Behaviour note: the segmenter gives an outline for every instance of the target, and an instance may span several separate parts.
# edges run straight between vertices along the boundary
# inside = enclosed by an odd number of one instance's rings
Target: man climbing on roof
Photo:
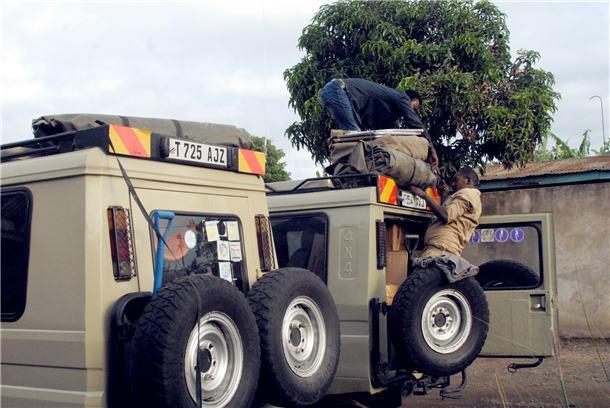
[[[420,107],[422,98],[417,92],[412,90],[400,91],[374,82],[359,78],[346,78],[342,79],[333,79],[324,86],[321,92],[321,98],[325,107],[330,113],[339,128],[343,130],[354,131],[377,129],[387,129],[396,128],[396,122],[401,118],[406,128],[423,129],[422,137],[428,140],[429,148],[428,161],[434,171],[438,173],[438,157],[429,135],[415,110]]]
[[[460,256],[466,244],[479,224],[479,220],[482,210],[480,193],[478,189],[479,179],[475,171],[469,167],[463,167],[455,176],[453,180],[454,192],[442,205],[437,204],[433,198],[417,187],[411,186],[410,191],[425,200],[427,204],[432,210],[436,217],[426,232],[424,240],[425,246],[421,258],[438,256],[448,254]]]

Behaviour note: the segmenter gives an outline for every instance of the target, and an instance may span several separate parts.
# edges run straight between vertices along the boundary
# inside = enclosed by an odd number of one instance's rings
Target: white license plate
[[[173,159],[190,161],[200,163],[216,165],[224,167],[227,167],[227,148],[223,147],[209,145],[201,143],[170,138],[169,141],[169,158]]]
[[[409,192],[401,191],[399,198],[399,204],[404,207],[416,208],[421,209],[427,209],[427,204],[424,199]]]

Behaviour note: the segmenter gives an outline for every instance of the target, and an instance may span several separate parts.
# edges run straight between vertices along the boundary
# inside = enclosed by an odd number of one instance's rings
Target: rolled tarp
[[[422,160],[411,157],[397,150],[388,147],[375,145],[370,142],[359,142],[352,145],[350,154],[344,155],[345,151],[349,149],[348,146],[342,147],[343,158],[339,161],[334,163],[325,170],[335,176],[355,174],[370,173],[380,174],[389,176],[395,179],[398,185],[405,188],[410,185],[414,185],[423,188],[434,186],[437,184],[437,177],[431,170],[429,165]]]
[[[428,157],[429,149],[429,144],[427,139],[417,136],[401,136],[385,135],[372,141],[371,144],[393,149],[397,151],[413,158],[425,161]]]
[[[410,185],[414,185],[423,188],[436,186],[437,182],[437,177],[432,171],[429,165],[422,160],[416,159],[390,147],[386,147],[369,144],[364,144],[364,154],[367,165],[367,167],[373,169],[377,172],[394,178],[399,186],[406,187]]]
[[[331,130],[331,135],[328,141],[330,146],[331,155],[330,159],[332,163],[337,162],[351,153],[357,142],[361,141],[370,143],[376,145],[392,148],[416,159],[425,160],[428,158],[429,148],[429,143],[427,139],[421,136],[421,130],[415,129],[388,129],[382,130],[363,131],[359,132],[351,131]]]
[[[343,161],[347,159],[352,153],[359,142],[344,142],[342,143],[334,143],[329,146],[330,150],[330,163],[338,163]]]
[[[46,115],[33,120],[32,126],[35,137],[49,136],[70,131],[76,131],[96,127],[105,124],[125,126],[146,130],[165,135],[184,138],[203,143],[252,149],[252,141],[251,136],[246,130],[229,125],[169,119],[93,114],[78,114]]]

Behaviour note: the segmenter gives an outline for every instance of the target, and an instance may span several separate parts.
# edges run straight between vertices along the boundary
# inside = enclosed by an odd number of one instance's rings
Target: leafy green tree
[[[269,138],[253,136],[252,139],[254,150],[266,153],[266,172],[263,178],[265,182],[273,182],[290,180],[290,173],[286,171],[286,163],[282,160],[285,156],[285,152],[273,144]]]
[[[568,140],[563,140],[553,133],[549,131],[543,136],[541,144],[534,154],[533,161],[543,161],[569,159],[587,157],[590,153],[590,130],[587,129],[583,134],[579,147],[575,148],[571,148],[568,143]],[[549,141],[553,141],[553,146],[550,150],[548,145]]]
[[[610,154],[610,140],[609,140],[602,144],[602,145],[599,150],[595,150],[594,148],[593,152],[597,155],[606,155]]]
[[[332,120],[323,107],[319,96],[322,86],[333,78],[360,77],[393,87],[417,90],[425,98],[419,114],[427,125],[438,152],[443,173],[448,176],[464,165],[483,167],[486,161],[496,160],[508,167],[531,160],[536,147],[549,129],[559,96],[553,89],[554,79],[551,73],[533,66],[540,55],[534,51],[520,50],[515,61],[511,60],[505,16],[489,1],[416,1],[342,1],[321,7],[309,25],[305,27],[297,45],[306,52],[303,59],[283,73],[291,96],[289,103],[301,118],[285,131],[296,149],[307,148],[315,161],[322,164],[327,162],[329,155],[327,140]]]

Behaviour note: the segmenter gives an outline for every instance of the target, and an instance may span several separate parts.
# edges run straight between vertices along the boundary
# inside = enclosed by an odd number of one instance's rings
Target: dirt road
[[[503,359],[478,359],[468,370],[468,384],[460,400],[440,400],[438,389],[426,396],[412,396],[403,400],[403,407],[549,407],[566,407],[560,373],[562,373],[567,397],[570,407],[610,407],[610,383],[606,377],[601,361],[605,366],[606,372],[610,375],[610,346],[607,341],[601,340],[579,339],[581,340],[564,340],[561,345],[559,363],[556,358],[546,360],[537,368],[520,370],[516,373],[508,373],[506,367],[515,360]],[[598,345],[599,357],[594,346]]]

